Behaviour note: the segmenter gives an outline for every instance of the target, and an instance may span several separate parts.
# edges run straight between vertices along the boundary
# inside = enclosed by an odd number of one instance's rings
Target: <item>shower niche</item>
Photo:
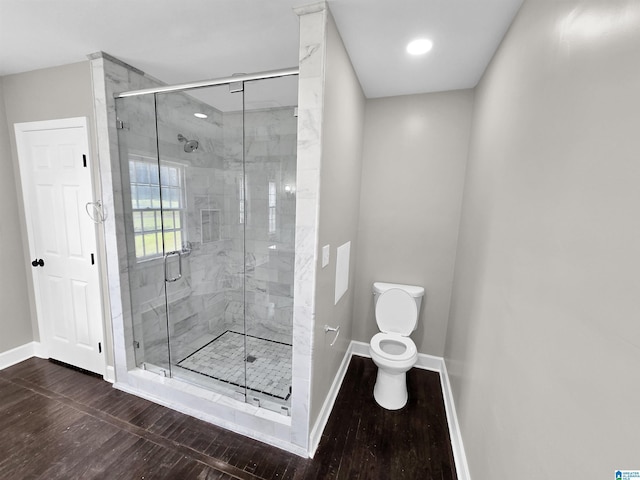
[[[292,390],[292,348],[297,120],[293,113],[297,102],[297,75],[234,83],[162,93],[141,94],[117,99],[118,136],[127,259],[126,269],[131,313],[136,367],[158,375],[173,378],[238,400],[289,416]]]

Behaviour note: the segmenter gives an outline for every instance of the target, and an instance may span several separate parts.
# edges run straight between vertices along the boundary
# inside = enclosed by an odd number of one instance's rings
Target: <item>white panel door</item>
[[[104,374],[105,364],[102,349],[103,330],[96,243],[95,225],[86,212],[86,206],[93,198],[88,146],[88,133],[85,117],[51,121],[16,124],[15,127],[29,238],[40,337],[49,357],[97,373]]]

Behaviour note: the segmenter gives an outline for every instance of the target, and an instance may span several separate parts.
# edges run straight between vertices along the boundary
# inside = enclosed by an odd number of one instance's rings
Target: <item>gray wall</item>
[[[13,164],[10,145],[10,139],[13,135],[13,124],[8,124],[5,110],[4,93],[4,79],[0,76],[0,163],[2,171],[0,178],[0,209],[3,219],[0,223],[0,249],[3,253],[0,257],[0,271],[3,272],[0,282],[0,333],[0,353],[33,341],[33,333],[31,323],[31,314],[27,292],[26,265],[24,258],[23,246],[27,243],[21,232],[21,224],[18,206],[18,197],[20,193],[15,190],[19,178]]]
[[[417,330],[411,335],[420,353],[443,356],[453,275],[457,237],[473,104],[473,90],[460,90],[451,92],[404,96],[368,100],[366,107],[360,216],[359,220],[354,339],[367,343],[378,330],[375,319],[371,289],[374,281],[421,285],[426,289]]]
[[[88,117],[89,131],[89,142],[92,152],[91,156],[94,178],[94,184],[98,184],[98,174],[93,109],[93,98],[89,65],[89,61],[17,74],[3,77],[7,127],[10,140],[12,164],[16,175],[10,179],[15,182],[17,202],[16,213],[20,218],[13,233],[21,233],[23,250],[16,254],[16,258],[23,267],[29,299],[31,322],[28,328],[33,330],[33,340],[39,341],[38,329],[30,264],[29,266],[26,226],[19,173],[19,166],[13,130],[14,123],[48,120],[76,117]],[[107,341],[106,350],[109,356],[110,346]],[[2,181],[6,178],[3,174]]]
[[[526,1],[477,90],[451,312],[445,355],[472,477],[476,480],[516,477],[520,480],[555,478],[613,479],[614,469],[639,468],[640,422],[638,403],[640,396],[640,88],[640,3],[636,1],[575,1],[555,2]]]
[[[318,264],[316,268],[316,317],[314,331],[311,412],[311,425],[313,425],[341,363],[351,338],[357,244],[357,226],[359,206],[361,165],[365,98],[330,12],[327,16],[325,82],[321,171],[320,184]],[[351,241],[349,288],[335,306],[336,247]],[[332,333],[324,334],[324,324],[341,327],[340,337],[333,347],[329,346],[335,337]],[[321,250],[324,245],[330,245],[330,261],[328,267],[322,268],[322,255]]]

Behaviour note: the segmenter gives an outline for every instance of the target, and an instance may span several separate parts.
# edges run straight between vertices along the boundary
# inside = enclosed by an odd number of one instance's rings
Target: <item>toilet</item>
[[[424,293],[424,287],[378,282],[374,282],[373,289],[376,321],[380,332],[373,336],[370,342],[369,351],[372,359],[378,367],[377,377],[374,389],[374,398],[381,407],[390,410],[398,410],[406,405],[408,398],[406,379],[406,372],[414,366],[417,360],[417,348],[409,336],[417,327],[418,315]]]

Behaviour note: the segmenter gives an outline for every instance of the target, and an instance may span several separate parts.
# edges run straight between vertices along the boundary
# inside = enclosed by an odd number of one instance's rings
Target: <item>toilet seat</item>
[[[404,290],[397,288],[392,288],[381,294],[376,303],[375,310],[375,316],[377,324],[381,332],[397,334],[408,337],[416,327],[417,323],[418,312],[415,299],[408,293]]]
[[[409,337],[405,337],[397,334],[380,332],[373,336],[370,342],[370,347],[372,354],[374,354],[385,360],[396,362],[401,362],[409,360],[417,356],[417,348],[414,342]],[[404,347],[405,347],[404,352],[397,354],[390,353],[384,350],[381,343],[387,341],[392,342]]]

